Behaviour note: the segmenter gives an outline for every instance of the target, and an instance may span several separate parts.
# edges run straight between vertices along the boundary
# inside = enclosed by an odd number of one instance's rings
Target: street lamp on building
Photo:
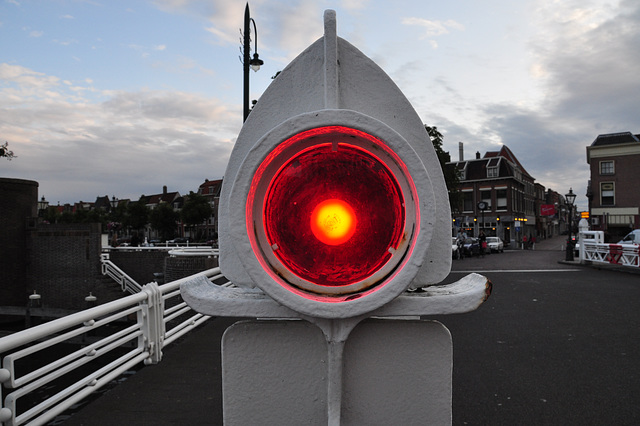
[[[254,72],[259,70],[264,63],[259,57],[257,49],[257,28],[254,20],[250,16],[249,6],[247,2],[245,10],[243,40],[243,66],[244,88],[243,122],[246,121],[250,111],[249,102],[249,71],[250,67]],[[253,22],[255,37],[255,46],[253,58],[250,55],[250,23]]]
[[[37,204],[38,212],[38,216],[42,216],[44,213],[44,212],[48,207],[49,202],[45,200],[45,198],[46,197],[42,196],[40,202],[39,200]]]
[[[573,192],[571,187],[569,193],[565,194],[565,196],[569,211],[568,226],[568,237],[566,249],[566,256],[565,261],[574,261],[574,256],[573,249],[574,245],[572,239],[572,210],[573,206],[576,196]]]

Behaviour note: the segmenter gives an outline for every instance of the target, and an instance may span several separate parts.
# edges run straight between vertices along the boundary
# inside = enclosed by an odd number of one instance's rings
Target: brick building
[[[613,240],[617,240],[632,229],[640,229],[640,192],[637,187],[640,177],[640,135],[635,135],[630,132],[603,134],[598,136],[587,149],[587,162],[590,166],[590,179],[587,191],[587,197],[589,201],[589,210],[592,229],[604,231]]]
[[[212,208],[212,214],[205,224],[201,225],[203,229],[203,235],[206,235],[208,240],[218,240],[218,208],[222,184],[222,179],[212,180],[205,179],[204,183],[201,184],[198,189],[198,194],[207,198]]]
[[[465,232],[470,236],[477,236],[482,230],[487,235],[499,236],[507,244],[520,241],[524,235],[537,235],[537,217],[536,210],[538,203],[536,193],[544,193],[544,187],[535,185],[535,179],[529,174],[509,148],[503,145],[500,150],[487,152],[482,158],[478,151],[474,159],[464,160],[462,144],[460,142],[460,161],[447,163],[446,167],[455,167],[460,180],[461,205],[453,211],[454,236],[459,232]]]

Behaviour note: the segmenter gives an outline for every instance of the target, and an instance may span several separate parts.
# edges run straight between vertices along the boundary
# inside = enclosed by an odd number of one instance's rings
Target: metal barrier
[[[163,348],[207,320],[209,316],[195,313],[180,297],[180,284],[199,275],[222,286],[232,286],[217,267],[194,275],[159,286],[155,283],[146,284],[138,293],[0,338],[0,356],[2,360],[0,371],[0,399],[2,403],[0,410],[0,422],[7,426],[27,424],[38,425],[46,423],[126,371],[141,363],[154,364],[161,361]],[[56,393],[28,403],[29,396],[43,389],[54,389]],[[7,393],[3,400],[2,387]]]
[[[580,247],[579,254],[581,263],[591,262],[615,265],[638,268],[640,265],[640,246],[633,244],[610,244],[604,243],[604,235],[602,231],[582,231],[580,234]]]
[[[110,277],[119,284],[120,284],[123,292],[127,291],[132,294],[137,294],[143,289],[137,282],[116,265],[110,261],[109,253],[101,253],[101,273]]]
[[[132,294],[140,293],[142,287],[138,283],[110,260],[110,250],[116,250],[161,251],[168,251],[170,256],[207,256],[219,258],[219,250],[208,247],[193,246],[191,247],[166,247],[160,246],[158,247],[143,247],[103,248],[103,253],[101,253],[101,270],[102,274],[110,277],[120,285],[123,292],[128,292]]]

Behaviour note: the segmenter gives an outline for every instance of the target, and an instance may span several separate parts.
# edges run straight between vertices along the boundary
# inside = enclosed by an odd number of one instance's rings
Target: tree
[[[8,142],[3,143],[5,144],[0,145],[0,157],[3,157],[10,161],[14,158],[18,158],[17,157],[12,151],[8,149]]]
[[[430,138],[440,163],[442,169],[449,195],[449,200],[452,213],[460,212],[461,196],[459,190],[459,178],[455,167],[447,166],[451,159],[449,152],[445,152],[443,149],[443,140],[444,136],[439,132],[436,126],[431,127],[425,124],[425,128]]]
[[[171,239],[175,235],[176,227],[176,223],[179,218],[179,214],[174,210],[170,203],[161,203],[149,213],[149,222],[152,228],[157,230],[163,240]]]
[[[142,200],[138,200],[140,201],[129,203],[127,210],[127,214],[124,219],[125,226],[129,227],[135,230],[141,229],[148,223],[149,211],[145,204]]]
[[[185,201],[180,214],[181,219],[187,226],[192,228],[197,225],[201,224],[212,215],[212,208],[207,198],[199,194],[190,191],[189,195],[185,197]]]

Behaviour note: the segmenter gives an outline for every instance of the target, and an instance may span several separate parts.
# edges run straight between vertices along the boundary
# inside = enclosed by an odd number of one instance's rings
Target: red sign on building
[[[556,214],[556,209],[554,205],[552,204],[545,204],[540,206],[540,215],[543,216],[552,216]]]

